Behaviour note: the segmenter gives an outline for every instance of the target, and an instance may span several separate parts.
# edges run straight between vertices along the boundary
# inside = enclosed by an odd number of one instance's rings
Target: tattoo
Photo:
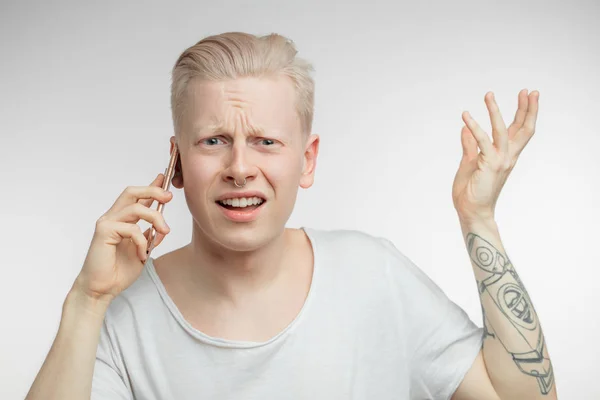
[[[484,320],[484,344],[485,342],[485,338],[487,338],[489,336],[493,338],[496,338],[495,334],[494,334],[490,332],[486,323],[486,318],[485,309],[481,303],[483,322]]]
[[[511,356],[522,373],[536,378],[542,394],[547,395],[552,388],[554,380],[553,369],[547,352],[543,335],[535,310],[525,287],[509,259],[499,252],[492,244],[475,234],[469,233],[466,238],[468,252],[472,261],[482,272],[483,277],[477,282],[481,301],[485,338],[497,339]],[[486,314],[483,304],[491,302],[500,310],[507,320],[495,330]]]

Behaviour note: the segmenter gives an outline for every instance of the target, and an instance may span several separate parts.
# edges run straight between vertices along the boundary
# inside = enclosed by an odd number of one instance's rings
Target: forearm
[[[499,397],[503,399],[556,399],[556,392],[552,367],[540,323],[530,298],[514,267],[510,261],[502,244],[496,223],[491,221],[467,222],[460,220],[463,235],[474,271],[482,307],[485,335],[483,349],[483,355],[490,379]]]
[[[35,400],[42,399],[46,400],[59,399],[63,400],[90,399],[92,379],[101,326],[108,305],[100,302],[91,302],[75,290],[71,290],[64,303],[60,325],[56,338],[25,400]]]

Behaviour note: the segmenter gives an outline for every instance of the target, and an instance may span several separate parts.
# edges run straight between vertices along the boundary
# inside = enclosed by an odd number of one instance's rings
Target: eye
[[[210,146],[214,146],[212,145],[218,144],[217,141],[221,140],[220,138],[216,137],[210,137],[212,138],[208,138],[201,141],[201,143],[207,144]]]
[[[264,145],[266,141],[268,143],[267,146],[271,146],[271,145],[275,144],[275,141],[271,139],[260,139],[260,143],[261,141]]]

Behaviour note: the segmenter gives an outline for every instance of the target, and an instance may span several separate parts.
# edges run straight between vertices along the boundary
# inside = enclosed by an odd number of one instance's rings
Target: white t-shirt
[[[305,400],[366,399],[449,399],[471,366],[482,345],[483,333],[455,303],[451,302],[435,284],[388,240],[357,231],[304,229],[312,243],[314,254],[314,272],[309,294],[298,316],[281,332],[266,342],[233,341],[209,336],[192,327],[183,317],[161,283],[150,258],[138,280],[113,301],[107,311],[101,333],[93,379],[92,400],[108,399],[169,400],[205,399],[266,400],[276,399]]]

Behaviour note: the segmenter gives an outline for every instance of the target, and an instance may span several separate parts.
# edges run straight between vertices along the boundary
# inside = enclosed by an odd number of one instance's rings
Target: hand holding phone
[[[159,210],[149,209],[153,202],[158,201],[161,211],[165,204],[173,198],[172,193],[164,190],[168,185],[168,180],[166,176],[159,174],[148,186],[128,186],[116,200],[109,210],[98,219],[92,240],[82,268],[73,285],[73,291],[83,295],[77,298],[84,299],[89,298],[96,304],[108,304],[135,281],[139,276],[148,257],[146,251],[151,232],[155,227],[154,236],[158,230],[158,243],[171,231]],[[153,226],[142,233],[138,223],[141,219],[148,222]]]

